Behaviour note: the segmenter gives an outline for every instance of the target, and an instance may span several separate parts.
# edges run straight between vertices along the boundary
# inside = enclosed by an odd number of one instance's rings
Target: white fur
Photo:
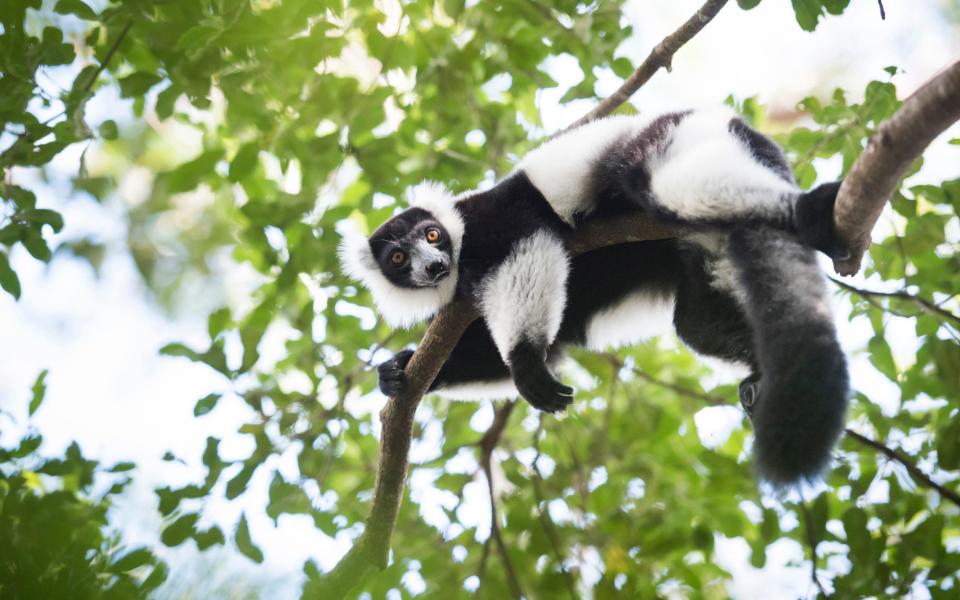
[[[341,228],[342,240],[338,251],[344,271],[351,277],[359,281],[370,291],[379,312],[391,326],[407,328],[432,316],[453,299],[457,286],[459,254],[462,244],[464,224],[454,205],[453,196],[438,184],[424,183],[411,189],[411,203],[429,211],[446,230],[451,239],[452,255],[450,275],[434,288],[401,288],[389,281],[383,274],[373,255],[367,237],[361,233],[353,221],[347,220]]]
[[[570,224],[574,224],[574,215],[579,212],[590,212],[594,198],[588,198],[588,177],[594,164],[618,139],[636,133],[653,119],[635,116],[614,116],[595,121],[552,139],[527,154],[517,166],[517,170],[524,171],[532,183],[544,196],[561,219]]]
[[[758,162],[740,140],[729,131],[730,120],[737,116],[727,107],[715,109],[695,111],[683,119],[675,129],[664,155],[653,159],[650,168],[652,174],[651,189],[656,202],[680,217],[691,220],[708,219],[734,219],[751,217],[786,218],[792,214],[792,205],[798,196],[799,190]]]
[[[673,294],[658,294],[642,291],[629,294],[616,304],[597,313],[591,318],[586,327],[586,345],[589,350],[601,351],[623,347],[653,336],[671,332],[675,300]]]
[[[481,381],[440,387],[432,392],[450,400],[467,401],[502,400],[518,398],[519,394],[512,380],[507,379],[492,381]]]
[[[560,239],[547,231],[540,231],[518,242],[506,260],[490,275],[486,277],[479,292],[480,308],[502,357],[507,363],[510,350],[522,340],[549,345],[555,338],[560,326],[565,302],[565,287],[568,271],[568,258]]]

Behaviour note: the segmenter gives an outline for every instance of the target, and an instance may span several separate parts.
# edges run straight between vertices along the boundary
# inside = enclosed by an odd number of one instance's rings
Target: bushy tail
[[[739,229],[730,235],[730,252],[746,294],[747,311],[754,334],[754,348],[761,373],[760,396],[754,408],[755,457],[758,474],[765,480],[780,485],[815,479],[826,466],[835,443],[843,430],[849,385],[846,361],[837,340],[824,281],[813,250],[799,242],[793,234],[761,226]]]

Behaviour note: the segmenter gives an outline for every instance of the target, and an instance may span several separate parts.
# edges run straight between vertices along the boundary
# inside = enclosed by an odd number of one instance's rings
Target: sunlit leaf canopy
[[[246,402],[257,416],[240,429],[255,442],[249,457],[238,461],[221,459],[218,440],[211,437],[201,458],[208,475],[190,485],[157,489],[163,544],[231,545],[255,563],[264,559],[245,516],[229,531],[199,525],[207,498],[238,499],[271,456],[294,453],[299,477],[270,473],[268,517],[306,513],[327,536],[355,536],[365,516],[376,468],[379,403],[371,365],[420,335],[391,330],[373,318],[369,296],[339,273],[336,224],[347,217],[373,227],[394,212],[406,187],[429,177],[464,191],[509,170],[515,159],[543,137],[537,93],[556,85],[549,66],[551,57],[574,56],[584,76],[560,100],[595,99],[597,75],[607,69],[625,78],[635,65],[615,52],[632,31],[619,2],[507,2],[127,1],[123,2],[7,0],[0,5],[0,122],[0,165],[5,173],[0,211],[0,287],[16,297],[23,291],[7,256],[21,249],[43,262],[62,250],[97,262],[103,251],[98,239],[70,238],[50,249],[50,233],[71,228],[50,207],[38,206],[29,182],[59,153],[75,144],[88,145],[72,188],[125,211],[128,249],[155,296],[169,309],[210,308],[208,345],[169,344],[162,353],[207,364],[229,381],[235,394],[199,398],[194,413],[201,420],[222,402]],[[579,388],[575,409],[565,418],[549,418],[518,404],[496,450],[498,519],[506,551],[500,554],[488,541],[487,482],[478,473],[479,444],[491,407],[428,400],[418,412],[411,489],[399,515],[391,566],[359,587],[377,599],[393,588],[403,596],[512,595],[517,584],[527,597],[570,595],[652,597],[680,589],[686,595],[725,597],[729,575],[715,561],[718,539],[745,539],[754,566],[763,566],[769,546],[785,537],[817,552],[820,583],[842,595],[894,597],[919,587],[946,599],[959,584],[957,506],[898,462],[848,436],[825,488],[811,489],[808,498],[761,496],[749,465],[749,423],[736,406],[735,386],[700,387],[707,369],[668,338],[609,355],[577,352],[565,371]],[[840,288],[852,319],[867,322],[875,333],[865,351],[878,371],[901,390],[896,406],[880,406],[858,392],[851,407],[851,429],[892,446],[945,490],[957,490],[960,473],[960,367],[957,236],[960,180],[903,188],[893,198],[887,237],[871,248],[864,287]],[[747,118],[783,143],[804,187],[817,180],[821,159],[839,156],[846,171],[872,131],[898,107],[895,69],[865,88],[802,101],[798,123],[774,123],[755,99],[732,101]],[[220,271],[225,261],[255,269],[258,283],[244,300],[227,302]],[[808,30],[847,7],[845,1],[793,0],[798,25]],[[12,498],[37,468],[14,463],[6,453],[0,498]],[[84,116],[93,97],[119,97],[133,112],[93,122]],[[259,344],[270,327],[285,333],[284,354],[276,362],[260,360]],[[732,433],[704,444],[698,420],[730,419]],[[916,343],[891,351],[891,329],[915,333]],[[307,594],[321,567],[306,563]]]

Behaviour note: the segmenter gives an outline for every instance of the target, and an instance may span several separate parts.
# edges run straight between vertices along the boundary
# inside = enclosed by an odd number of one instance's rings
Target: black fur
[[[753,156],[758,162],[778,175],[789,183],[794,183],[794,178],[780,147],[767,137],[761,134],[749,126],[741,119],[735,118],[730,121],[729,128],[732,134],[738,137],[751,152]]]
[[[730,253],[740,272],[740,280],[746,290],[746,310],[753,332],[754,346],[760,369],[759,396],[753,406],[756,465],[760,476],[776,484],[784,484],[817,477],[829,461],[830,452],[843,429],[849,383],[844,355],[837,341],[833,321],[825,305],[827,299],[814,251],[800,244],[792,234],[769,228],[740,228],[730,235]]]
[[[544,197],[523,172],[516,172],[488,190],[474,194],[458,203],[458,208],[464,222],[465,230],[484,233],[475,235],[465,235],[460,253],[460,278],[458,284],[458,294],[469,299],[475,295],[477,285],[488,272],[505,260],[517,242],[544,228],[562,235],[572,229],[556,215]]]
[[[844,260],[850,257],[849,249],[839,237],[836,231],[833,218],[835,202],[841,183],[840,181],[823,184],[806,193],[798,200],[796,208],[796,220],[801,239],[809,246],[823,252],[832,258]]]

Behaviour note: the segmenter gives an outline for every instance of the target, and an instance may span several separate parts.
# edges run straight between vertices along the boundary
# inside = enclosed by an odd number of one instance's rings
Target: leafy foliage
[[[370,228],[394,212],[404,188],[428,177],[465,190],[503,172],[542,135],[537,93],[555,85],[550,64],[557,56],[575,56],[584,78],[565,91],[562,102],[596,98],[595,84],[606,69],[625,77],[633,64],[614,52],[630,34],[618,2],[355,2],[198,0],[101,3],[14,0],[0,4],[0,116],[7,141],[0,162],[6,174],[44,165],[70,144],[96,137],[97,164],[78,172],[73,188],[108,202],[131,173],[149,173],[146,197],[127,206],[129,250],[157,297],[171,301],[190,278],[212,278],[223,254],[259,274],[250,300],[211,310],[204,344],[167,344],[162,354],[209,365],[235,393],[199,397],[193,413],[200,419],[239,397],[256,415],[239,430],[253,441],[248,457],[223,459],[217,437],[209,437],[201,459],[207,473],[196,483],[156,489],[159,511],[168,519],[160,540],[171,547],[192,541],[201,549],[228,543],[256,563],[265,559],[244,515],[231,531],[199,526],[211,495],[239,499],[259,471],[270,481],[266,514],[276,522],[286,514],[306,514],[325,535],[355,535],[367,512],[378,456],[374,362],[418,339],[418,332],[393,332],[373,318],[369,295],[338,272],[336,224],[349,217]],[[841,596],[897,597],[920,585],[942,598],[960,586],[954,506],[897,463],[848,437],[826,487],[810,501],[761,494],[749,469],[749,424],[737,411],[734,387],[701,388],[706,370],[688,353],[662,340],[610,355],[577,354],[566,368],[580,389],[574,409],[564,418],[544,417],[518,404],[496,451],[496,506],[506,557],[489,538],[488,488],[479,465],[480,443],[492,407],[427,400],[417,418],[410,489],[396,527],[391,566],[362,587],[377,599],[393,588],[406,597],[511,596],[508,562],[527,596],[656,597],[672,592],[725,598],[728,577],[716,548],[728,538],[748,544],[753,566],[763,566],[771,543],[788,538],[816,555],[820,583]],[[852,318],[873,328],[867,352],[875,368],[900,391],[883,406],[861,393],[853,403],[851,428],[893,446],[949,491],[960,481],[960,325],[956,292],[960,285],[956,232],[960,180],[901,189],[893,200],[888,237],[871,247],[868,290],[846,287]],[[899,105],[891,76],[868,84],[862,102],[850,102],[845,91],[800,102],[801,123],[772,123],[756,99],[737,105],[759,128],[778,134],[804,187],[849,168],[871,133]],[[73,516],[79,548],[101,548],[105,508],[78,498],[94,468],[73,449],[59,467],[5,470],[4,498],[51,504]],[[0,286],[17,297],[21,287],[6,255],[17,244],[42,261],[51,259],[47,235],[64,225],[16,176],[2,183]],[[86,123],[84,109],[92,94],[109,85],[128,103],[137,119]],[[825,14],[841,14],[846,1],[794,0],[799,26],[812,30]],[[102,563],[127,587],[147,553],[136,551]],[[73,84],[54,98],[40,84],[46,69],[72,63]],[[81,487],[46,494],[28,483],[43,468]],[[44,570],[59,564],[42,544],[20,550]],[[277,360],[261,356],[268,330],[284,341]],[[700,419],[729,419],[730,435],[708,434]],[[29,458],[39,442],[27,437],[4,461]],[[273,458],[293,454],[299,473],[280,475]],[[908,329],[917,341],[891,346],[890,332]],[[310,562],[304,567],[308,596],[321,568]],[[159,563],[139,591],[159,582],[165,572]],[[833,556],[847,558],[847,566],[825,568]],[[42,397],[43,375],[33,389]],[[746,10],[760,1],[739,0]]]
[[[14,445],[0,448],[0,553],[0,598],[42,598],[115,599],[144,598],[166,579],[166,566],[146,547],[127,549],[122,546],[118,535],[110,530],[108,520],[111,497],[121,493],[131,480],[127,474],[135,465],[121,462],[107,469],[83,456],[75,442],[67,448],[62,458],[45,458],[38,452],[43,438],[34,430],[30,430]],[[44,371],[37,379],[30,404],[31,415],[40,405],[44,394]]]

